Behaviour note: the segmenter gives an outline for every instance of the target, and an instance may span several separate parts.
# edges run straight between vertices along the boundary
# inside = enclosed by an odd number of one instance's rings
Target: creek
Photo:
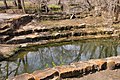
[[[57,66],[64,65],[74,62],[81,61],[85,61],[91,59],[96,59],[105,58],[107,57],[120,55],[120,40],[106,39],[97,39],[93,40],[77,41],[76,41],[60,43],[49,44],[45,45],[41,45],[33,46],[25,48],[21,48],[19,52],[15,55],[8,59],[0,62],[0,80],[3,80],[16,75],[24,73],[31,73],[36,70],[42,70],[49,67],[53,67]]]

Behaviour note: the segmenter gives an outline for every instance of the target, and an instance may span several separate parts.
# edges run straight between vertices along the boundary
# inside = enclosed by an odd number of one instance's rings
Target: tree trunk
[[[87,4],[88,2],[89,8],[88,8],[90,12],[92,8],[92,7],[91,3],[88,1],[90,0],[86,0]]]
[[[25,8],[24,0],[21,0],[22,8],[23,12],[26,13]]]
[[[17,5],[17,4],[16,0],[14,0],[13,3],[16,7]]]
[[[58,5],[61,5],[61,0],[59,0],[58,3]]]
[[[120,7],[119,2],[120,4],[119,0],[117,0],[115,7],[114,16],[115,14],[114,18],[115,16],[115,21],[118,21],[120,11]]]
[[[17,3],[18,9],[22,9],[21,0],[17,0]]]
[[[4,4],[6,9],[8,9],[8,6],[6,0],[4,0]]]

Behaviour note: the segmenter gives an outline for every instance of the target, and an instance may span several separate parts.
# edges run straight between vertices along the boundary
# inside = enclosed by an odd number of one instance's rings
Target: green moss
[[[59,9],[60,9],[60,6],[59,5],[51,4],[47,6],[50,8]]]

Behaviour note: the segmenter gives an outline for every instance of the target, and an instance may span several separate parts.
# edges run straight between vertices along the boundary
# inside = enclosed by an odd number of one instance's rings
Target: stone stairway
[[[6,34],[1,36],[0,39],[1,39],[1,43],[11,44],[15,44],[28,43],[37,42],[49,40],[55,40],[63,38],[71,39],[75,40],[73,39],[77,39],[74,37],[79,37],[79,39],[90,38],[96,38],[96,36],[103,36],[101,35],[106,36],[104,35],[111,37],[109,36],[113,36],[114,32],[114,30],[109,29],[111,30],[109,30],[105,28],[101,27],[97,27],[93,28],[90,27],[85,24],[82,24],[78,26],[60,26],[44,27],[40,27],[39,25],[35,26],[30,26],[32,25],[27,26],[23,26],[21,27],[25,29],[17,29],[10,34],[11,33],[6,33]]]
[[[0,43],[3,43],[12,38],[14,37],[10,35],[13,35],[13,32],[17,30],[17,28],[18,30],[21,25],[24,25],[28,23],[32,20],[32,16],[27,14],[23,15],[13,14],[15,15],[9,14],[2,13],[4,14],[2,14],[1,12],[0,17],[1,15],[0,20],[1,20],[0,25]]]
[[[53,23],[51,20],[51,25],[44,25],[47,23],[42,24],[33,20],[32,21],[32,16],[28,15],[17,15],[13,17],[14,16],[9,15],[9,18],[4,16],[8,16],[4,14],[3,20],[4,21],[1,25],[0,30],[0,44],[19,44],[30,43],[34,43],[34,45],[37,41],[38,43],[45,42],[53,41],[54,42],[76,40],[85,39],[102,38],[108,38],[116,36],[119,37],[119,36],[118,32],[116,35],[116,30],[113,28],[109,28],[104,25],[102,26],[96,25],[98,26],[94,26],[91,24],[83,23],[84,21],[80,23],[80,21],[78,21],[76,25],[75,21],[76,22],[75,20],[68,20],[68,23],[66,20],[60,21],[55,22],[59,24],[55,25],[54,22],[55,24],[54,20]],[[61,23],[64,23],[64,25],[61,25]]]

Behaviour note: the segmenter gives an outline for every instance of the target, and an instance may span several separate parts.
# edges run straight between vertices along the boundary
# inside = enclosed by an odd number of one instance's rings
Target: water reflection
[[[43,69],[49,67],[53,67],[57,65],[69,64],[69,63],[81,60],[88,60],[94,58],[103,58],[111,56],[115,56],[120,55],[120,48],[119,41],[115,40],[97,40],[92,40],[94,41],[78,42],[72,43],[59,46],[54,46],[50,47],[49,45],[48,47],[34,48],[36,47],[29,49],[33,51],[24,51],[19,54],[20,55],[14,56],[7,61],[4,61],[0,62],[0,79],[5,79],[9,77],[15,76],[15,75],[27,72],[30,73],[34,71],[34,70]]]

